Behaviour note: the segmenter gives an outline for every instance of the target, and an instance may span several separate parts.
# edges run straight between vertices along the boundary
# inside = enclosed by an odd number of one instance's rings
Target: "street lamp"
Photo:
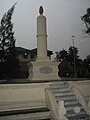
[[[75,54],[75,50],[74,41],[75,37],[73,36],[72,36],[73,48],[73,53],[74,65],[74,77],[76,78],[77,77],[76,68],[76,61],[75,56],[76,58]]]

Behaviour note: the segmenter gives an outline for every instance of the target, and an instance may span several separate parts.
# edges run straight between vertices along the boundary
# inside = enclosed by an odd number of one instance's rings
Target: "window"
[[[31,54],[31,58],[34,58],[34,56],[35,55]]]
[[[28,54],[26,53],[24,53],[24,57],[25,59],[28,58]]]

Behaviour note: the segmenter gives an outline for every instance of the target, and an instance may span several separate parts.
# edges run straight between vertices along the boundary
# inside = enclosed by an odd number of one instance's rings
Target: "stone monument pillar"
[[[53,62],[50,60],[49,59],[47,55],[47,35],[46,22],[46,18],[43,14],[43,8],[41,5],[39,9],[39,14],[40,14],[37,18],[37,58],[35,62],[30,62],[29,65],[29,75],[28,79],[31,80],[55,80],[60,79],[58,75],[58,66],[59,62]]]
[[[39,9],[39,13],[41,14],[37,17],[37,59],[42,60],[40,59],[46,60],[47,58],[47,35],[46,22],[46,18],[43,14],[43,8],[42,5]]]

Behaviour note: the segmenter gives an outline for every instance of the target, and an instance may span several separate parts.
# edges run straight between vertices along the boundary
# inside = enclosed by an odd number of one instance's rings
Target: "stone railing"
[[[46,105],[51,111],[51,120],[59,120],[58,107],[54,96],[51,90],[49,89],[45,89],[45,93]]]
[[[65,112],[64,103],[63,101],[59,101],[59,102],[57,105],[55,97],[52,91],[48,88],[46,90],[45,88],[45,92],[46,106],[50,109],[51,113],[51,120],[66,120],[68,119],[64,116]]]
[[[72,89],[80,103],[81,105],[82,103],[83,108],[84,108],[88,115],[90,115],[90,95],[86,93],[90,92],[89,91],[90,87],[90,82],[88,81],[89,82],[85,81],[87,82],[83,81],[85,82],[81,81],[80,81],[78,82],[74,82],[70,83],[70,88]],[[87,86],[89,88],[87,91]]]

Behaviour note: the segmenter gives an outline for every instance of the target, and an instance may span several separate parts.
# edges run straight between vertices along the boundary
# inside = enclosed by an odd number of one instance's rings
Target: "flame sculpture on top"
[[[44,7],[40,6],[39,11],[40,15],[44,14],[43,13],[43,8]]]

